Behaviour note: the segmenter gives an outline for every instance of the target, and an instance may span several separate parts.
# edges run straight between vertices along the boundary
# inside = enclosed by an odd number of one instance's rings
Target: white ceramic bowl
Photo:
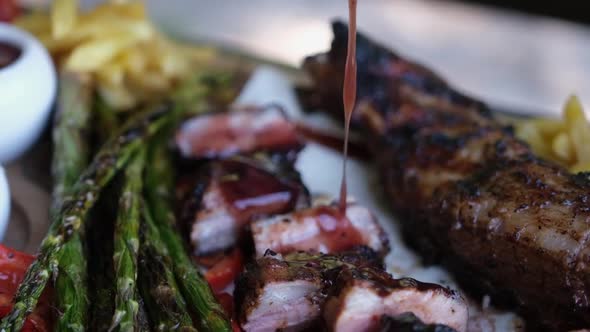
[[[28,33],[13,26],[0,22],[0,42],[6,42],[21,48],[21,55],[12,63],[0,69],[0,163],[4,164],[18,157],[34,143],[41,133],[49,116],[56,93],[56,77],[54,67],[49,55],[41,43]]]
[[[10,195],[9,188],[4,170],[0,165],[0,243],[3,239],[7,226],[9,218],[10,208]]]

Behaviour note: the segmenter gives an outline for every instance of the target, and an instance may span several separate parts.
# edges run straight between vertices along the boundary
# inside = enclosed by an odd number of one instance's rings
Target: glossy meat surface
[[[393,209],[400,215],[408,241],[429,256],[438,256],[469,289],[492,294],[495,301],[516,306],[527,319],[527,324],[532,331],[537,327],[554,330],[587,327],[590,323],[590,279],[588,254],[590,250],[590,183],[587,176],[569,174],[565,169],[535,157],[524,143],[516,139],[509,128],[505,128],[495,120],[485,105],[454,90],[439,77],[424,67],[408,61],[359,34],[357,41],[358,81],[358,100],[353,121],[368,137]],[[346,48],[346,26],[335,22],[333,46],[328,53],[308,58],[304,65],[316,84],[315,104],[337,115],[342,114],[340,89]]]
[[[439,324],[448,326],[458,331],[466,331],[468,315],[468,309],[462,297],[457,293],[438,285],[420,282],[410,278],[394,279],[385,272],[370,268],[358,268],[354,269],[345,269],[338,274],[325,305],[324,315],[329,331],[352,332],[374,331],[379,324],[380,317],[384,315],[397,316],[407,312],[412,313],[425,323],[430,324]]]
[[[389,252],[389,246],[387,236],[377,220],[369,210],[355,202],[351,201],[347,206],[346,212],[342,213],[336,204],[324,204],[316,205],[306,209],[301,209],[289,214],[278,215],[254,222],[251,227],[257,255],[261,256],[269,249],[278,253],[285,254],[294,251],[310,251],[325,253],[338,253],[361,245],[366,246],[384,256]]]
[[[184,200],[183,217],[185,223],[190,225],[191,229],[190,238],[196,255],[206,254],[230,248],[237,243],[239,235],[247,229],[251,221],[277,214],[289,212],[293,209],[307,206],[309,199],[307,191],[299,179],[299,175],[289,163],[281,163],[268,159],[260,160],[244,157],[236,157],[231,159],[211,162],[201,169],[197,178]]]

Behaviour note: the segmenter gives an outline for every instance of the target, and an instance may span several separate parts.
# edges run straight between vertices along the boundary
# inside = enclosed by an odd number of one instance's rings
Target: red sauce
[[[0,69],[4,68],[11,64],[19,58],[22,52],[20,48],[14,45],[7,42],[0,41]]]
[[[297,123],[297,131],[307,139],[339,152],[342,152],[342,148],[344,144],[344,138],[340,136],[330,133],[320,128],[316,128],[302,123]],[[361,142],[348,141],[348,151],[349,155],[361,160],[370,161],[371,156],[367,148]]]
[[[312,244],[322,243],[326,246],[329,252],[340,252],[362,244],[364,244],[363,237],[352,224],[345,214],[340,208],[333,206],[319,206],[304,210],[294,213],[293,219],[306,218],[314,218],[321,230],[321,234],[309,240]]]
[[[346,180],[346,165],[348,153],[348,141],[351,117],[356,101],[356,39],[356,14],[357,0],[349,0],[349,20],[348,45],[344,76],[343,93],[343,98],[345,121],[345,134],[343,151],[343,172],[340,193],[340,209],[345,212],[346,206],[347,187]]]
[[[245,222],[258,215],[263,215],[287,212],[292,209],[295,205],[299,196],[300,190],[297,186],[286,183],[282,181],[276,176],[254,166],[242,162],[231,160],[220,161],[215,171],[214,177],[218,179],[221,191],[225,201],[231,206],[233,214],[237,220]]]

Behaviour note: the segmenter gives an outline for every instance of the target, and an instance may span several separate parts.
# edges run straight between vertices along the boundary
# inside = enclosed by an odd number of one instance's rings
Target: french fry
[[[566,123],[570,129],[576,124],[580,122],[585,122],[586,120],[584,112],[581,104],[579,100],[576,95],[571,95],[566,102],[564,109],[564,116]]]
[[[105,102],[109,105],[115,109],[120,110],[126,110],[131,108],[135,106],[138,102],[136,98],[124,85],[120,85],[112,86],[105,82],[101,82],[98,86],[98,92]]]
[[[118,86],[122,86],[124,83],[124,74],[125,76],[123,64],[119,61],[111,61],[111,62],[103,66],[97,70],[96,74],[98,81],[104,84],[115,87]]]
[[[16,24],[36,35],[49,51],[58,66],[70,71],[88,74],[96,81],[98,92],[112,109],[127,110],[139,104],[148,103],[169,93],[179,81],[187,77],[198,67],[215,60],[215,50],[210,47],[181,46],[157,32],[147,16],[144,3],[140,1],[105,1],[85,13],[78,10],[78,0],[55,0],[50,12],[25,14],[18,19]]]
[[[560,161],[567,164],[573,160],[575,156],[575,153],[568,134],[565,132],[561,132],[555,136],[551,143],[552,153],[561,160]]]
[[[51,21],[52,37],[57,39],[61,38],[66,35],[73,30],[74,26],[76,25],[78,9],[76,0],[54,0],[51,11]]]
[[[532,120],[534,124],[537,128],[540,134],[546,139],[551,140],[561,132],[566,131],[566,125],[563,120],[559,119],[553,119],[540,118]]]
[[[535,124],[531,122],[523,122],[516,128],[516,132],[517,136],[526,141],[531,147],[534,152],[540,156],[544,158],[551,159],[552,155],[549,147],[545,144],[544,140]]]
[[[146,20],[147,18],[144,4],[140,1],[132,1],[124,3],[116,2],[104,2],[96,6],[90,13],[86,14],[86,19],[92,19],[97,17],[112,16],[118,16],[122,18],[126,18],[138,20]]]
[[[70,55],[66,61],[65,65],[66,69],[76,72],[89,72],[97,70],[116,56],[126,48],[138,41],[136,37],[131,35],[116,35],[93,40],[82,44],[75,49]]]
[[[587,122],[578,122],[571,127],[569,131],[569,135],[573,145],[576,153],[576,157],[577,161],[583,163],[590,162],[590,128]]]
[[[590,172],[590,163],[588,162],[580,162],[570,167],[570,171],[573,173],[586,172]]]
[[[564,107],[562,119],[544,119],[540,118],[526,121],[516,124],[516,133],[518,137],[528,142],[534,152],[545,158],[552,159],[568,167],[573,172],[590,171],[590,125],[587,120],[582,106],[578,98],[574,94],[568,98]]]

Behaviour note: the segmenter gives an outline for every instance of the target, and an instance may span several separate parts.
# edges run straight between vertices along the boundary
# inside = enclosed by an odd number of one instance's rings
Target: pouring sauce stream
[[[356,61],[356,16],[357,0],[349,0],[349,21],[348,40],[344,79],[343,90],[343,98],[345,121],[345,134],[343,152],[343,168],[340,192],[340,199],[339,206],[342,211],[346,210],[347,191],[346,174],[346,169],[348,153],[348,141],[351,117],[355,105],[356,97],[356,78],[357,74]]]

